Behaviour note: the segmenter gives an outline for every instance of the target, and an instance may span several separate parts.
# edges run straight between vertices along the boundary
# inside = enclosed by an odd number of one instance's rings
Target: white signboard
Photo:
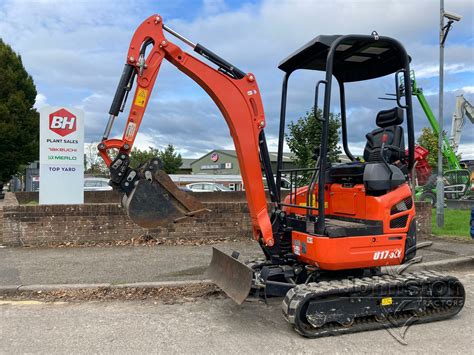
[[[84,200],[84,112],[76,108],[54,107],[45,107],[40,112],[40,177],[39,204],[82,204]]]

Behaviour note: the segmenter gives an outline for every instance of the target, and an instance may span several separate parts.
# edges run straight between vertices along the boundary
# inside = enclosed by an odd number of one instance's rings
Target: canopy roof
[[[302,69],[325,71],[327,58],[330,47],[337,40],[343,37],[342,42],[337,45],[334,58],[333,75],[339,80],[345,82],[351,82],[365,80],[384,76],[395,72],[400,69],[404,68],[405,60],[403,47],[394,39],[387,37],[380,37],[376,40],[373,36],[351,35],[346,36],[336,35],[320,35],[296,51],[280,63],[278,68],[286,72],[291,72],[295,70]]]

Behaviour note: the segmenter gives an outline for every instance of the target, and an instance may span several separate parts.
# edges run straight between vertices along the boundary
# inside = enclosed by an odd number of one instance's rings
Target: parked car
[[[185,186],[178,186],[178,189],[185,192],[191,192],[193,191]]]
[[[109,180],[105,178],[85,178],[84,181],[84,191],[107,191],[112,190],[112,187],[108,184]]]
[[[223,191],[227,192],[228,191],[233,191],[224,185],[210,182],[200,182],[198,183],[193,183],[186,185],[187,188],[194,192],[216,192]]]

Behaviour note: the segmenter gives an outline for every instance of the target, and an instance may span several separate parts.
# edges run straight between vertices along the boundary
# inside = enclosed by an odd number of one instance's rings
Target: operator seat
[[[359,184],[364,183],[367,189],[375,191],[386,190],[398,186],[406,180],[400,168],[391,164],[397,163],[403,169],[405,158],[405,149],[403,128],[400,126],[403,122],[403,110],[396,106],[395,108],[381,111],[377,114],[376,123],[379,128],[372,131],[366,135],[367,141],[363,155],[365,162],[353,162],[334,166],[329,169],[327,183],[350,183]],[[389,173],[381,158],[382,136],[387,133],[387,138],[384,155],[386,161],[392,170],[392,174]],[[391,182],[389,175],[392,175]]]
[[[380,151],[382,144],[382,138],[384,134],[387,134],[387,140],[385,144],[385,153],[384,155],[387,163],[392,164],[398,161],[401,163],[405,161],[405,149],[403,128],[400,126],[403,122],[403,110],[398,107],[393,108],[393,109],[380,111],[377,116],[376,123],[379,128],[376,129],[366,135],[367,141],[364,151],[364,160],[367,162],[382,162]]]

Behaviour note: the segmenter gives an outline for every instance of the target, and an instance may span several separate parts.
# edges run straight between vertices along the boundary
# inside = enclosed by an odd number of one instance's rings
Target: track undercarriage
[[[457,278],[429,271],[415,272],[398,275],[384,275],[360,278],[315,282],[296,286],[288,291],[282,303],[282,311],[287,320],[299,334],[310,338],[391,327],[408,326],[415,323],[423,323],[441,320],[454,316],[462,309],[465,299],[465,294],[463,286]]]
[[[267,299],[267,297],[284,297],[282,304],[283,316],[300,335],[311,338],[370,330],[398,327],[441,320],[454,316],[462,309],[465,301],[464,287],[457,278],[431,271],[405,272],[401,274],[393,273],[383,273],[380,269],[352,270],[339,273],[326,273],[298,263],[283,265],[277,265],[268,260],[261,259],[249,261],[245,264],[215,249],[213,263],[220,269],[233,270],[233,274],[244,275],[245,282],[233,280],[223,283],[213,275],[212,279],[234,300],[241,304],[248,296]]]

